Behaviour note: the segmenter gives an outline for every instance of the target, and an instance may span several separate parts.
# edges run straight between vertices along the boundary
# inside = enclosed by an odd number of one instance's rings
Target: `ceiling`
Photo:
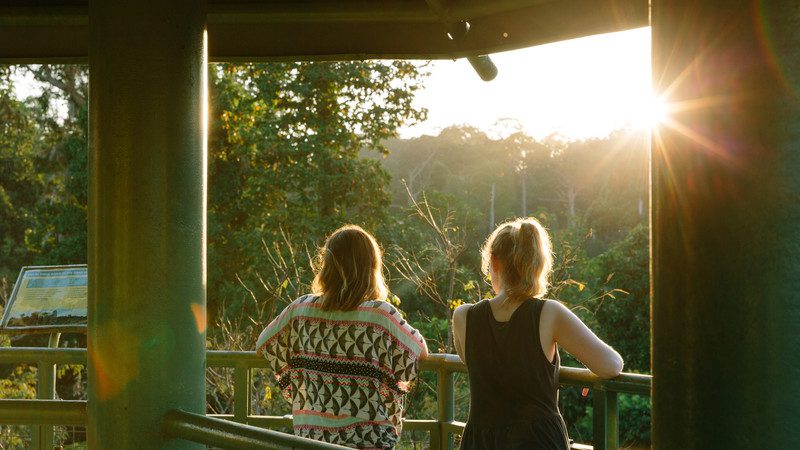
[[[289,0],[253,1],[207,0],[207,20],[210,60],[216,61],[334,60],[384,58],[403,59],[447,59],[486,54],[590,35],[648,26],[648,0],[459,0],[369,0],[363,1]],[[0,63],[34,63],[87,62],[89,13],[86,1],[0,0]],[[463,34],[464,22],[469,22],[469,31]],[[459,36],[448,38],[448,30]]]

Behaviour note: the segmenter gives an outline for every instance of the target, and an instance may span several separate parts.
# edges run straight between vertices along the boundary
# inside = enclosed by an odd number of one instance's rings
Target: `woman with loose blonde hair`
[[[404,394],[416,378],[418,360],[427,356],[428,350],[423,336],[405,320],[401,312],[385,300],[388,292],[383,276],[381,251],[374,237],[357,225],[345,225],[332,233],[318,252],[311,294],[298,298],[286,307],[262,332],[257,341],[257,353],[265,356],[286,399],[292,403],[294,433],[301,436],[356,448],[394,448],[401,431]]]
[[[317,270],[312,285],[312,292],[322,298],[322,308],[327,311],[336,310],[350,311],[356,308],[366,299],[385,300],[388,292],[383,275],[382,255],[376,239],[357,225],[345,225],[329,236],[324,245],[319,249],[316,260]]]
[[[600,377],[611,378],[621,373],[623,362],[619,354],[593,334],[579,318],[558,301],[544,299],[553,265],[552,245],[546,229],[535,218],[521,218],[501,224],[491,234],[481,250],[483,271],[490,279],[495,296],[490,299],[458,307],[453,314],[454,341],[458,354],[466,364],[469,372],[471,398],[469,418],[462,439],[461,449],[542,449],[565,450],[570,447],[565,425],[558,409],[558,375],[560,366],[559,345],[565,349]]]

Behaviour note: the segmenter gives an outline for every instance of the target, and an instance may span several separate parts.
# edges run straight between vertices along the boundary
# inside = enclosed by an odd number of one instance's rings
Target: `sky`
[[[487,132],[494,137],[503,137],[519,127],[538,139],[554,133],[575,139],[607,135],[610,131],[627,125],[644,127],[650,125],[652,104],[651,83],[650,31],[648,27],[628,31],[599,35],[490,55],[498,70],[497,78],[489,82],[482,81],[466,60],[432,62],[429,68],[431,73],[422,91],[417,96],[414,106],[428,108],[428,119],[423,123],[400,130],[401,137],[407,138],[436,133],[450,125],[470,124]]]

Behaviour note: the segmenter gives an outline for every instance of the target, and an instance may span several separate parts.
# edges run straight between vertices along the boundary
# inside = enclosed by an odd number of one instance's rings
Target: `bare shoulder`
[[[453,318],[454,322],[457,321],[462,323],[466,321],[466,316],[468,311],[474,304],[470,303],[466,303],[459,306],[454,310],[453,314]]]
[[[542,315],[547,315],[553,318],[565,315],[570,315],[572,314],[568,307],[559,301],[550,299],[546,299],[542,308]]]
[[[544,329],[547,333],[547,335],[554,335],[564,322],[570,320],[574,315],[569,309],[569,308],[559,301],[549,299],[544,302],[539,320],[540,327]]]

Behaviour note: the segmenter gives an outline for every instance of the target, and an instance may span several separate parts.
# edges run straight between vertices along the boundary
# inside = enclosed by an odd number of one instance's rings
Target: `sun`
[[[633,123],[634,127],[640,129],[654,129],[662,123],[667,121],[670,113],[668,103],[665,98],[656,95],[652,93],[638,104]]]
[[[668,119],[670,112],[668,101],[664,98],[653,94],[650,100],[648,109],[649,121],[652,128],[664,122]]]

